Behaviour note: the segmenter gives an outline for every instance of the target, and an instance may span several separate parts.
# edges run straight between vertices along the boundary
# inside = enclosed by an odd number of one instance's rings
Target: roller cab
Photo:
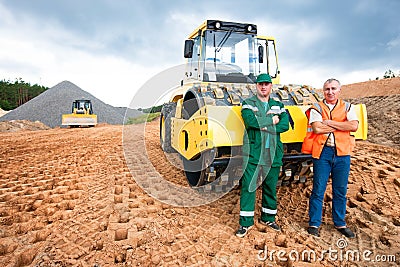
[[[243,142],[244,126],[241,116],[241,107],[243,100],[256,94],[255,78],[261,73],[267,73],[272,77],[273,85],[271,96],[284,104],[290,118],[290,130],[280,135],[284,146],[284,155],[279,184],[286,184],[303,182],[312,177],[312,163],[310,155],[301,153],[301,146],[307,130],[307,119],[304,113],[312,104],[323,99],[322,92],[309,86],[292,84],[286,85],[280,84],[280,74],[275,38],[257,35],[257,26],[250,23],[227,22],[216,20],[207,20],[190,34],[184,45],[184,56],[187,62],[181,85],[171,96],[170,101],[163,106],[160,119],[160,143],[163,150],[169,153],[177,153],[181,156],[187,180],[191,186],[203,190],[225,191],[238,184],[243,170],[242,146]],[[360,123],[358,131],[354,134],[357,139],[366,139],[367,133],[366,105],[360,104],[356,108]]]

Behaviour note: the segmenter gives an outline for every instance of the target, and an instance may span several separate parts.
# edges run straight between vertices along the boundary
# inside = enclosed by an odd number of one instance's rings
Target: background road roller
[[[162,149],[169,153],[178,153],[182,159],[188,184],[195,188],[207,188],[211,190],[220,190],[237,185],[242,173],[242,164],[241,149],[243,142],[244,126],[241,116],[241,102],[256,93],[255,81],[258,74],[267,73],[273,78],[273,88],[271,96],[284,103],[290,117],[290,130],[280,135],[284,146],[284,164],[282,168],[279,181],[280,185],[303,182],[312,175],[312,166],[311,155],[301,154],[301,146],[307,130],[307,120],[305,113],[312,103],[323,99],[322,91],[303,85],[281,85],[276,42],[273,37],[261,36],[257,35],[257,26],[253,24],[230,22],[215,20],[207,20],[190,34],[184,45],[184,56],[187,60],[185,73],[181,85],[172,94],[169,102],[163,105],[160,120],[160,141]],[[365,104],[360,104],[355,107],[360,121],[358,131],[353,133],[356,139],[367,139],[367,119]]]
[[[72,104],[72,109],[71,114],[63,114],[62,117],[62,125],[65,126],[72,127],[70,128],[77,127],[82,127],[84,126],[89,127],[93,127],[98,124],[97,123],[97,115],[94,114],[92,104],[90,100],[86,100],[83,99],[79,100],[75,100]]]

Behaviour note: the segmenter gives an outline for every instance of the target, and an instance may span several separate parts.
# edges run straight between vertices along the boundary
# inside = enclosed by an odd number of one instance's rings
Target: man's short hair
[[[331,83],[335,81],[339,84],[339,88],[341,85],[340,81],[334,78],[329,78],[331,79],[326,80],[324,84],[324,85],[328,83]]]

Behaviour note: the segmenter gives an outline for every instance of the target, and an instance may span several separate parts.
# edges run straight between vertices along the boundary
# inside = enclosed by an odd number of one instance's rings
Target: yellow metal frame
[[[269,40],[274,42],[275,44],[275,52],[276,62],[278,70],[279,70],[279,62],[278,53],[276,47],[276,45],[277,43],[275,38],[271,36],[256,36],[257,39]],[[277,76],[277,77],[272,79],[272,83],[275,84],[280,84],[280,74],[278,71]],[[268,68],[269,70],[269,65]]]
[[[360,104],[356,105],[353,105],[358,118],[359,118],[359,123],[357,131],[354,133],[353,133],[356,139],[362,140],[366,140],[367,139],[368,127],[367,113],[366,106],[365,104]]]
[[[215,147],[232,146],[237,146],[242,145],[243,141],[244,125],[241,116],[241,106],[218,106],[206,105],[198,110],[189,120],[182,119],[173,117],[171,122],[172,126],[171,135],[171,143],[173,148],[186,158],[191,159],[202,151]]]
[[[90,125],[96,125],[97,123],[97,115],[93,114],[92,115],[86,114],[75,114],[71,113],[73,114],[63,114],[62,117],[62,125],[69,126],[78,126],[83,125],[81,126]]]
[[[171,146],[187,159],[191,159],[201,152],[215,147],[234,146],[240,146],[243,144],[244,124],[241,115],[241,106],[218,106],[206,105],[198,110],[189,120],[173,117],[171,123]],[[308,121],[305,112],[310,106],[308,105],[300,106],[286,106],[295,124],[293,130],[290,126],[288,131],[281,134],[281,139],[283,143],[290,143],[303,142],[304,138],[306,134]],[[366,108],[364,104],[354,105],[360,123],[357,131],[351,134],[358,140],[366,140],[368,127],[366,112]],[[181,99],[177,104],[177,111],[181,109],[182,103]]]
[[[201,25],[194,30],[187,38],[192,40],[199,35],[199,33],[200,31],[202,36],[203,32],[207,29],[207,21],[204,21]],[[257,39],[261,39],[269,41],[273,41],[275,45],[275,54],[276,62],[278,70],[279,70],[279,62],[278,53],[276,47],[277,42],[275,38],[271,36],[267,36],[259,35],[261,36],[256,36]],[[272,83],[275,84],[280,84],[280,74],[278,71],[277,76],[277,77],[272,79]],[[202,48],[203,46],[203,39],[201,39],[200,47]]]
[[[177,102],[176,113],[171,119],[171,144],[174,149],[187,159],[191,159],[201,152],[215,147],[232,146],[239,146],[243,144],[244,125],[241,115],[241,105],[235,106],[224,106],[206,105],[200,109],[187,120],[181,118],[181,114],[183,102],[182,98],[186,91],[198,84],[201,88],[205,88],[211,83],[198,81],[198,82],[186,84],[177,90],[171,97],[170,102]],[[304,100],[303,105],[291,105],[285,106],[289,111],[292,118],[295,123],[293,130],[290,126],[288,131],[280,135],[283,143],[290,143],[303,142],[304,138],[306,134],[308,122],[304,112],[310,107],[311,102],[308,95],[302,91],[301,94],[295,95],[297,101]],[[356,139],[366,140],[367,136],[367,132],[368,128],[366,108],[364,104],[354,105],[360,123],[357,131],[353,133]],[[201,32],[202,34],[207,27],[207,22],[206,20],[187,37],[192,40]],[[277,45],[276,38],[269,36],[257,36],[256,38],[261,40],[272,41]],[[280,84],[280,73],[278,72],[277,77],[273,79],[273,84]],[[275,48],[275,54],[277,67],[279,71],[278,51]],[[214,88],[216,96],[221,95],[218,91],[218,85]]]
[[[201,30],[202,33],[206,28],[207,26],[207,21],[204,21],[201,25],[194,30],[188,37],[188,39],[192,39],[196,37],[197,36],[199,31]]]
[[[302,105],[303,106],[285,106],[285,108],[289,110],[290,115],[295,123],[294,125],[294,129],[293,130],[291,126],[289,126],[289,130],[281,134],[281,141],[284,143],[288,143],[303,142],[305,136],[307,131],[307,127],[308,121],[305,112],[310,106],[306,106]]]

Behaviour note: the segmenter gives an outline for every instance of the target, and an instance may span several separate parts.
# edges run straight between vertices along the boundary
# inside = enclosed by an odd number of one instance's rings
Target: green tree
[[[14,109],[19,106],[23,104],[42,93],[49,88],[35,84],[33,85],[22,80],[22,78],[18,78],[13,82],[4,80],[0,81],[0,107],[4,110],[9,110]]]
[[[390,69],[386,71],[383,77],[383,78],[387,79],[385,78],[392,78],[396,77],[394,72]]]
[[[7,100],[0,100],[0,108],[4,110],[11,110],[12,108],[10,104]]]
[[[160,106],[155,106],[148,108],[144,108],[146,109],[139,108],[138,110],[143,112],[144,113],[156,113],[161,111],[163,105],[158,105]]]

